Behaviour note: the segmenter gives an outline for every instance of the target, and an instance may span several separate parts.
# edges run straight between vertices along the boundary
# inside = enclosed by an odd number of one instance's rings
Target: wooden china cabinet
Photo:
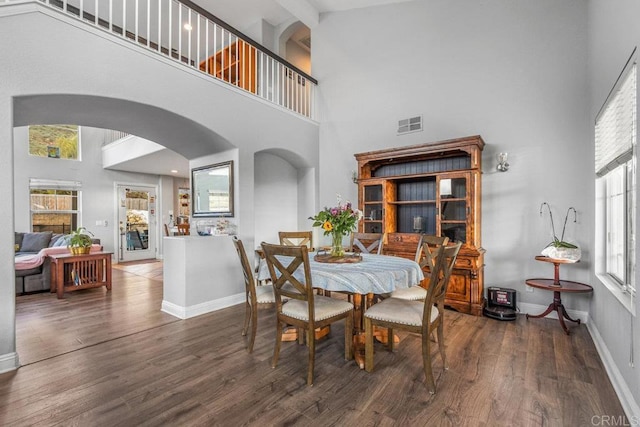
[[[359,226],[361,232],[386,232],[385,253],[413,259],[420,234],[448,236],[451,242],[463,242],[448,289],[445,303],[458,311],[480,316],[484,305],[483,288],[483,260],[484,250],[481,246],[481,158],[484,142],[479,135],[455,139],[355,154],[358,163],[359,205],[365,217]]]

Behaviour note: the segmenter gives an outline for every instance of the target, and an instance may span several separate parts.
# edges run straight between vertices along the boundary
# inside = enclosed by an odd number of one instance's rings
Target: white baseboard
[[[518,306],[520,310],[519,313],[524,314],[537,315],[543,313],[548,307],[548,305],[544,305],[525,303],[519,303]],[[581,323],[588,324],[589,316],[588,312],[566,309],[567,313],[571,318],[576,319],[580,319]],[[553,312],[548,314],[546,318],[558,319],[557,312]],[[573,322],[565,321],[569,324]]]
[[[192,306],[186,307],[177,305],[173,303],[163,300],[162,302],[161,311],[162,311],[180,319],[186,319],[240,304],[245,302],[245,293],[241,293],[223,298],[202,303]]]
[[[14,352],[0,355],[0,374],[14,370],[18,369],[20,365],[18,355],[18,354]]]
[[[640,413],[640,407],[634,398],[624,378],[617,367],[608,349],[595,325],[591,322],[587,327],[610,380],[619,399],[628,420],[637,420]]]

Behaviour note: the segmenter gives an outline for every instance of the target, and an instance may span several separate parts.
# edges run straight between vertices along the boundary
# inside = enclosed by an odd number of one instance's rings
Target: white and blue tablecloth
[[[363,295],[370,293],[379,294],[388,293],[401,288],[407,288],[420,283],[425,278],[419,264],[411,260],[399,257],[370,254],[362,254],[362,261],[358,263],[321,263],[313,260],[315,253],[309,253],[310,267],[313,287],[331,291],[349,292]],[[262,280],[270,278],[268,268],[264,259],[261,259],[257,279]],[[304,276],[303,268],[299,267],[294,276],[303,282]],[[287,266],[286,257],[283,257],[282,262]]]

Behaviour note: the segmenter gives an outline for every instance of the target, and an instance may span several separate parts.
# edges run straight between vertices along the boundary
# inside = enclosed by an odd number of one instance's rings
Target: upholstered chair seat
[[[412,301],[424,301],[427,296],[427,290],[420,286],[416,285],[408,288],[404,288],[395,290],[391,295],[392,298],[405,300]]]
[[[347,301],[343,301],[333,298],[316,295],[314,299],[314,316],[316,321],[324,320],[336,316],[338,316],[353,310],[353,305]],[[282,314],[299,320],[305,321],[309,321],[309,312],[308,305],[305,301],[295,300],[291,300],[284,304],[283,305]]]

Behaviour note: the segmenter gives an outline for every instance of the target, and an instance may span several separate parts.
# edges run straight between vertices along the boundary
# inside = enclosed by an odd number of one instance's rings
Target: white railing
[[[110,130],[104,129],[103,132],[103,137],[102,146],[108,145],[109,144],[113,142],[124,138],[131,135],[127,133],[122,131],[116,130]]]
[[[314,101],[317,82],[307,75],[288,65],[274,54],[232,32],[222,22],[217,22],[175,0],[38,0],[50,7],[163,55],[217,79],[306,117],[315,119]]]

